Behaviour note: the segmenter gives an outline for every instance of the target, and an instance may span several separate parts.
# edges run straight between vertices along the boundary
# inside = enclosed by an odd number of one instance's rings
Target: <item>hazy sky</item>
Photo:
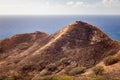
[[[95,14],[112,14],[110,15],[115,14],[113,15],[118,14],[120,14],[120,0],[0,0],[0,15],[63,15],[67,14],[68,15],[73,15],[78,14],[76,15],[82,14],[86,15]]]

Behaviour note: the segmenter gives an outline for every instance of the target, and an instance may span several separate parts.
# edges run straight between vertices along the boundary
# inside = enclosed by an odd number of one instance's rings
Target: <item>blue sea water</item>
[[[38,31],[46,32],[47,33],[52,34],[62,28],[66,26],[71,23],[75,22],[76,21],[83,21],[91,24],[98,27],[99,28],[112,38],[112,39],[120,41],[120,15],[113,16],[101,15],[97,16],[99,15],[74,15],[72,16],[58,15],[56,16],[0,16],[0,39],[4,39],[5,38],[16,34],[25,33],[33,32]]]

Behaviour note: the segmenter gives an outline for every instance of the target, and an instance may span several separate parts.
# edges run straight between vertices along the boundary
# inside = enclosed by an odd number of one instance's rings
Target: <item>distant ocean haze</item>
[[[67,16],[63,16],[60,15],[56,16],[0,16],[0,39],[3,39],[16,34],[27,33],[35,32],[36,31],[40,31],[45,32],[49,34],[52,34],[62,28],[76,21],[83,21],[98,27],[99,28],[113,39],[116,40],[120,41],[120,17],[119,15],[113,16],[108,16],[102,15],[104,16],[100,15],[99,16],[95,15],[94,16],[86,15],[88,16],[84,15],[79,15]]]

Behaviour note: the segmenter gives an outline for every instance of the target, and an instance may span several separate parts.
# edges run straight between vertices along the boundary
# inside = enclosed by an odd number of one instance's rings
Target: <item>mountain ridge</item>
[[[116,54],[120,49],[120,43],[111,39],[104,33],[99,29],[87,23],[81,21],[77,21],[67,26],[55,33],[50,35],[47,34],[42,32],[39,32],[17,35],[14,36],[1,41],[0,44],[0,55],[4,57],[1,58],[0,66],[0,70],[1,74],[3,72],[7,74],[5,75],[18,74],[19,74],[23,76],[24,78],[24,80],[29,80],[39,74],[40,75],[62,74],[64,74],[66,69],[72,69],[76,67],[83,66],[87,68],[88,69],[93,67],[101,61],[107,56]],[[53,64],[57,66],[57,70],[55,67],[55,70],[48,70],[47,67],[52,64],[53,66]],[[61,62],[61,61],[65,59],[66,60],[65,63]],[[8,39],[10,39],[10,41],[5,41]],[[3,49],[8,49],[5,51],[1,49]],[[4,47],[5,44],[7,44],[8,45]],[[26,64],[28,68],[26,70]],[[28,78],[24,76],[28,76],[30,78]],[[16,68],[16,69],[14,68],[15,66]],[[19,38],[20,36],[20,40]],[[14,39],[15,37],[15,41]],[[8,44],[9,42],[9,46]],[[6,53],[6,57],[5,55]]]

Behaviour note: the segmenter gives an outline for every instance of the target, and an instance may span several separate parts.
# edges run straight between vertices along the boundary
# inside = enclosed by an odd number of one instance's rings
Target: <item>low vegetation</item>
[[[0,75],[0,80],[23,80],[21,76],[17,75],[9,75],[11,76]]]
[[[57,68],[58,67],[54,64],[50,64],[46,66],[47,70],[50,71],[55,71]]]
[[[97,75],[84,76],[78,77],[76,77],[65,75],[50,75],[46,76],[41,76],[33,78],[32,80],[120,80],[119,76],[118,78],[113,78],[115,77],[111,78],[112,77],[109,78],[105,76],[99,75],[95,76]]]
[[[93,76],[81,77],[78,79],[75,80],[105,80],[103,76],[97,76],[91,75]]]
[[[60,61],[61,64],[65,66],[69,65],[71,63],[67,62],[70,60],[67,58],[62,58]]]
[[[21,71],[25,72],[26,71],[33,71],[35,69],[32,63],[26,63],[28,64],[24,64],[21,68]]]
[[[38,62],[38,67],[39,65],[38,70],[39,71],[40,71],[44,69],[47,63],[43,61],[39,61],[41,62]]]
[[[104,64],[107,66],[117,63],[119,60],[120,62],[120,59],[116,57],[113,56],[109,56],[104,59]]]
[[[14,76],[9,76],[4,80],[21,80],[23,79],[19,76],[13,75]]]
[[[18,47],[19,50],[25,50],[29,48],[29,44],[26,42],[19,44]]]
[[[75,80],[75,78],[71,76],[63,75],[49,75],[51,76],[46,76],[35,78],[31,79],[34,80]]]
[[[69,70],[69,75],[73,75],[72,76],[79,74],[84,73],[86,69],[85,67],[77,67],[75,68],[70,71]]]
[[[103,75],[99,75],[91,74],[86,76],[82,76],[74,80],[120,80],[120,78],[119,74],[114,74],[113,72],[111,76],[111,73],[104,73]]]
[[[102,75],[103,74],[105,70],[103,66],[97,66],[93,68],[92,71],[93,71],[95,75]]]

